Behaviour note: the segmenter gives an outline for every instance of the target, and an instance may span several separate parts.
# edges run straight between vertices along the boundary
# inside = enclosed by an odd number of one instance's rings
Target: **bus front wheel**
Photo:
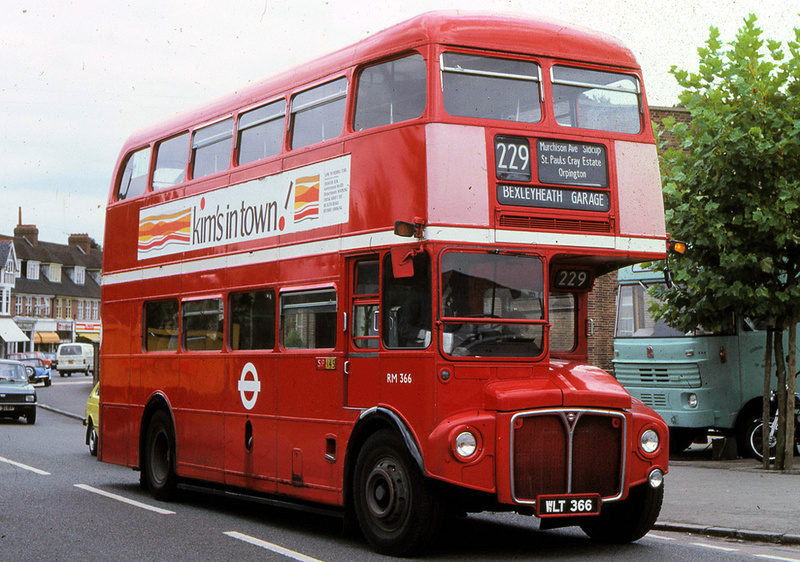
[[[167,501],[174,495],[177,479],[175,471],[175,441],[173,424],[168,414],[162,410],[158,410],[152,417],[147,427],[144,461],[144,474],[151,494],[156,500]]]
[[[663,502],[664,488],[663,484],[657,488],[652,488],[647,482],[630,489],[628,498],[620,502],[603,504],[600,515],[586,520],[581,526],[582,530],[593,540],[609,543],[626,543],[635,541],[641,538],[651,530],[657,519]]]
[[[402,439],[395,432],[384,430],[369,436],[358,456],[354,477],[354,506],[358,522],[365,537],[372,547],[378,552],[395,556],[411,556],[419,553],[429,545],[438,533],[443,517],[442,502],[431,482],[427,481],[408,452]]]

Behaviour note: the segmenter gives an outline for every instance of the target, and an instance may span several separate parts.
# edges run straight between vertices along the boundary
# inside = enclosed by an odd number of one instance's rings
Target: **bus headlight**
[[[654,453],[658,448],[660,444],[660,439],[657,432],[652,429],[648,429],[642,433],[640,440],[640,444],[641,448],[645,453],[650,454]]]
[[[663,480],[664,476],[662,471],[659,469],[653,469],[649,475],[648,480],[649,483],[652,488],[658,488],[663,485]]]
[[[458,458],[462,460],[465,460],[471,457],[476,453],[478,446],[478,442],[476,436],[470,431],[463,431],[457,435],[454,442],[454,450]]]
[[[687,404],[691,409],[697,408],[698,403],[698,399],[696,394],[692,393],[690,393],[687,398]]]

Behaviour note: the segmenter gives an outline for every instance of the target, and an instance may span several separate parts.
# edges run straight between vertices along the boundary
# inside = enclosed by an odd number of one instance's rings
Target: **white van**
[[[56,357],[58,374],[62,377],[66,374],[71,376],[72,372],[83,372],[87,377],[94,364],[94,350],[93,345],[85,343],[65,343],[58,346]]]

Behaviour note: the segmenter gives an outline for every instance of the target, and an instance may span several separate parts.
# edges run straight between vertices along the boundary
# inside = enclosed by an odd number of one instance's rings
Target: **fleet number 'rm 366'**
[[[393,383],[408,384],[412,383],[412,375],[409,373],[387,373],[387,383]]]

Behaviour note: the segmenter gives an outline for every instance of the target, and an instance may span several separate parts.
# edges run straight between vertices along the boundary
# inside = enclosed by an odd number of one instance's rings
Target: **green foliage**
[[[712,27],[706,45],[697,50],[701,60],[697,74],[673,67],[671,71],[683,89],[679,102],[692,114],[688,124],[665,120],[664,125],[672,131],[679,148],[662,147],[662,168],[667,226],[673,237],[691,244],[687,255],[670,260],[676,286],[658,295],[666,300],[656,313],[677,328],[686,331],[699,324],[709,328],[721,325],[734,313],[752,317],[796,318],[800,309],[800,98],[800,30],[795,29],[796,41],[789,42],[787,54],[780,42],[763,39],[754,15],[749,16],[730,45],[722,46],[718,29]]]

